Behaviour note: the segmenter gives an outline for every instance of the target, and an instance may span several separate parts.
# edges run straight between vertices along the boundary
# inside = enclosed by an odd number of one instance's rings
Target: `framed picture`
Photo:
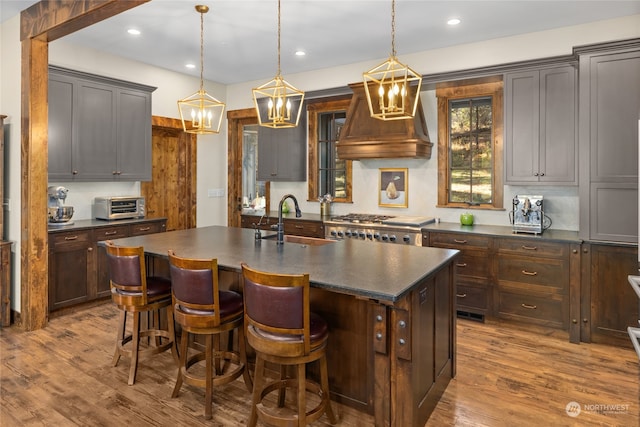
[[[408,208],[408,168],[379,168],[379,207],[393,207]]]

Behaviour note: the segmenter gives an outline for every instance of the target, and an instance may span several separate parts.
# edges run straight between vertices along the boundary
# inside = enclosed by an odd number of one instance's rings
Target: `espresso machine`
[[[512,205],[511,220],[514,233],[526,233],[541,234],[544,230],[543,225],[544,221],[543,196],[539,195],[516,195],[513,199]]]
[[[69,220],[73,217],[74,209],[72,206],[65,206],[65,201],[69,190],[67,188],[60,186],[49,186],[47,191],[48,195],[48,216],[50,225],[67,225],[74,224]]]

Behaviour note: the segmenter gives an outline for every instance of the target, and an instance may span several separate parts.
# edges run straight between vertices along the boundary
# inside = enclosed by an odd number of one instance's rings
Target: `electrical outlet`
[[[208,196],[209,198],[218,197],[224,197],[225,193],[224,189],[208,189]]]
[[[3,198],[3,209],[7,211],[8,213],[11,209],[11,205],[10,200],[9,198],[5,198],[4,200]]]

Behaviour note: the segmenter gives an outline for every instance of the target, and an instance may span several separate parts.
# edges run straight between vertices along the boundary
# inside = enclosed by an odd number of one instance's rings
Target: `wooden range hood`
[[[338,158],[346,160],[396,158],[415,158],[430,159],[433,144],[430,140],[420,99],[414,119],[384,121],[370,117],[369,109],[363,82],[350,84],[353,94],[346,117],[346,121],[341,131],[337,149]]]

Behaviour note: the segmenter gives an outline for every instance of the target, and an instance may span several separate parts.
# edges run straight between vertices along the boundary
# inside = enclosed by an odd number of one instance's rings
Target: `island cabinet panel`
[[[390,336],[391,376],[397,380],[391,384],[391,411],[393,415],[392,425],[421,427],[425,424],[419,420],[425,420],[433,410],[449,381],[455,374],[455,349],[454,282],[454,267],[450,265],[441,270],[434,276],[423,282],[405,298],[391,310]]]
[[[582,336],[584,341],[631,347],[627,330],[629,326],[637,327],[640,316],[640,304],[637,296],[628,282],[628,275],[638,275],[638,247],[633,245],[610,245],[590,243],[585,245],[582,255],[583,259],[582,322]]]
[[[64,227],[77,227],[76,230],[63,231],[49,229],[49,311],[53,311],[78,304],[109,297],[110,291],[106,253],[103,246],[97,244],[102,241],[160,232],[165,230],[166,219],[156,219],[110,222],[87,220],[75,221],[74,225]]]
[[[2,241],[0,244],[0,326],[4,327],[10,325],[11,319],[10,292],[11,268],[11,252],[12,242]]]

